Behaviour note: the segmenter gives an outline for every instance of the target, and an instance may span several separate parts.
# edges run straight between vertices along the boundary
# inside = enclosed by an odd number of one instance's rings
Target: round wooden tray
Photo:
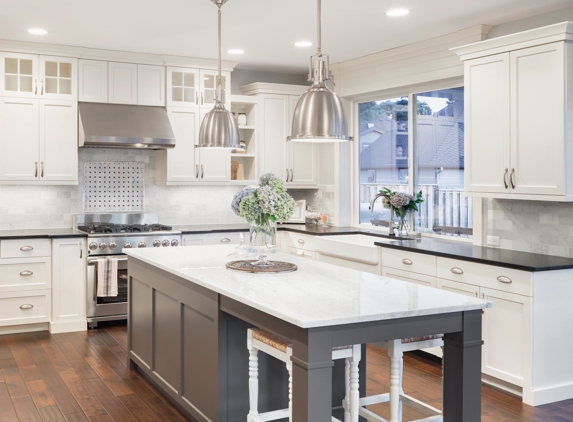
[[[267,261],[273,264],[268,266],[257,266],[252,264],[258,260],[239,260],[237,261],[232,261],[226,264],[226,267],[229,269],[243,272],[256,273],[275,273],[292,272],[297,270],[298,268],[295,264],[279,261]]]

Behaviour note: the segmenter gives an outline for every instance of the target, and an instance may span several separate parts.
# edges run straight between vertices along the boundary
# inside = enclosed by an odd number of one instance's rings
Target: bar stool
[[[292,422],[292,347],[289,342],[264,330],[256,329],[248,329],[247,346],[250,354],[249,361],[249,387],[250,411],[247,417],[247,422],[264,422],[287,418]],[[285,362],[289,375],[289,408],[262,413],[258,412],[258,351],[263,352]],[[358,422],[359,406],[359,372],[358,367],[361,357],[361,345],[333,347],[332,360],[346,359],[345,372],[345,397],[343,401],[344,415],[344,422]],[[333,417],[332,422],[342,422]]]
[[[404,393],[402,386],[403,372],[403,353],[410,351],[434,347],[441,347],[443,351],[443,336],[441,335],[392,340],[374,344],[387,350],[390,361],[390,389],[389,393],[365,397],[359,400],[360,409],[359,414],[370,422],[402,422],[402,404],[405,403],[429,416],[413,422],[443,422],[443,416],[441,411]],[[365,408],[365,406],[386,402],[390,402],[390,420],[388,421]]]

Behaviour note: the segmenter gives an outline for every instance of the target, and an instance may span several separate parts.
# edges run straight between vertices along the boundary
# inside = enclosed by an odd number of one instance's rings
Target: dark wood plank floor
[[[182,421],[186,420],[169,402],[135,371],[130,371],[126,366],[127,327],[123,324],[116,324],[85,332],[51,335],[46,332],[0,335],[0,422],[54,422],[58,421],[79,422],[137,422]],[[573,400],[534,408],[522,404],[520,400],[483,386],[482,422],[573,422]],[[404,387],[407,393],[436,407],[441,409],[441,366],[408,353],[405,358]],[[388,359],[385,351],[368,346],[368,394],[388,392]],[[404,407],[404,421],[418,419],[424,415],[412,409]],[[384,417],[388,417],[388,405],[377,405],[370,409]]]

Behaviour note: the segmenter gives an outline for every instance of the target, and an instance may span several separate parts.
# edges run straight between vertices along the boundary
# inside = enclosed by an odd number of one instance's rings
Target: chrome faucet
[[[390,203],[390,207],[389,228],[389,235],[395,235],[393,223],[394,217],[394,209],[392,205]],[[373,197],[370,203],[369,210],[372,215],[373,212],[374,204],[377,199],[381,197],[385,197],[388,198],[390,197],[386,194],[380,193]]]

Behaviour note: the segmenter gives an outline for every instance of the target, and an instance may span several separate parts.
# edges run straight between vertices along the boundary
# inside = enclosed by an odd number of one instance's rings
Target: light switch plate
[[[487,236],[487,245],[492,246],[500,246],[500,237],[496,236]]]

